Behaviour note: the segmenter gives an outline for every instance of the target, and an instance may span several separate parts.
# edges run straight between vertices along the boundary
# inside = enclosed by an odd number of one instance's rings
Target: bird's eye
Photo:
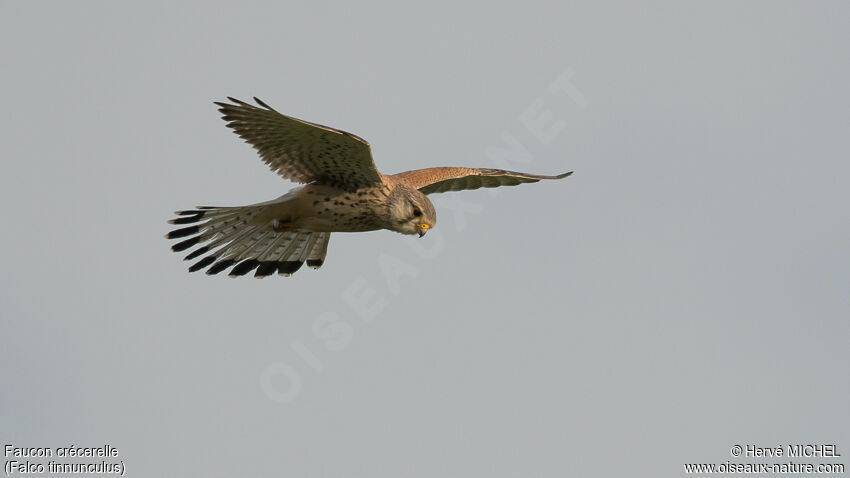
[[[413,215],[417,217],[421,216],[422,214],[421,210],[417,208],[416,207],[413,211]]]

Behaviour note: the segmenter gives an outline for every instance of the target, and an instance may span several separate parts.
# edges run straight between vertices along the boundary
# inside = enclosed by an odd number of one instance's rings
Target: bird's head
[[[436,224],[436,212],[433,205],[429,199],[417,189],[404,185],[398,185],[393,190],[389,197],[388,207],[391,226],[390,229],[405,234],[417,234],[421,237]]]

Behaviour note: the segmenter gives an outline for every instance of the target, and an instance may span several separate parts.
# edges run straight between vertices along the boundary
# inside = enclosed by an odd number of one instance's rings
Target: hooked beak
[[[430,228],[431,227],[427,224],[422,223],[424,224],[419,224],[416,226],[418,234],[420,238],[424,236]]]

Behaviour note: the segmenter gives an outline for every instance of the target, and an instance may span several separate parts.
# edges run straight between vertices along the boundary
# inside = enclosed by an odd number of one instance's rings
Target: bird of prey
[[[227,207],[200,206],[193,210],[177,211],[169,223],[186,226],[167,233],[167,239],[187,238],[173,245],[172,251],[183,251],[197,245],[201,246],[187,255],[184,260],[200,259],[189,267],[190,272],[206,269],[206,274],[216,274],[231,267],[230,277],[238,277],[255,270],[255,277],[261,278],[277,273],[288,277],[305,263],[316,270],[324,263],[331,232],[357,232],[383,229],[422,236],[436,224],[436,211],[426,194],[530,183],[545,179],[559,179],[569,176],[572,172],[548,176],[485,168],[437,167],[386,175],[376,169],[368,142],[353,134],[281,114],[255,97],[257,106],[229,97],[231,103],[215,102],[228,126],[256,149],[263,160],[274,171],[290,181],[304,184],[273,200],[247,206]]]

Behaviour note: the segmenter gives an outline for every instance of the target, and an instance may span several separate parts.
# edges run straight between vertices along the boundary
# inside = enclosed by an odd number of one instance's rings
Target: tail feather
[[[214,275],[219,273],[235,264],[237,261],[233,259],[223,259],[225,260],[220,260],[213,264],[206,272],[207,275]]]
[[[282,268],[290,270],[291,266],[283,267],[284,261],[288,258],[295,246],[302,231],[298,230],[294,230],[278,234],[278,238],[260,256],[261,263],[256,272],[254,277],[261,278],[273,274]],[[289,274],[297,270],[296,266]]]
[[[259,257],[268,247],[269,243],[273,243],[277,238],[278,233],[268,230],[259,235],[252,235],[251,240],[247,247],[233,257],[243,260],[237,266],[232,269],[229,275],[233,277],[244,275],[256,268],[260,265]]]
[[[223,243],[216,252],[215,255],[221,259],[226,258],[233,258],[239,254],[242,250],[251,244],[251,239],[257,235],[260,231],[261,226],[254,226],[219,238],[216,242]]]
[[[245,230],[236,229],[225,232],[219,232],[212,235],[207,235],[206,237],[202,234],[197,236],[198,242],[209,242],[206,246],[195,251],[185,257],[184,260],[189,260],[201,254],[218,247],[241,239],[253,229]],[[172,250],[178,251],[177,247],[182,245],[184,243],[179,243],[172,247]],[[188,240],[183,242],[190,242]]]
[[[269,244],[273,242],[279,234],[271,230],[267,230],[260,234],[252,237],[252,243],[239,254],[239,258],[242,259],[258,258],[267,248]]]
[[[281,244],[286,241],[288,236],[285,234],[277,234],[273,239],[268,245],[264,251],[257,256],[260,261],[268,261],[277,256],[275,254]]]
[[[318,238],[313,244],[306,258],[307,265],[313,269],[317,269],[321,267],[325,259],[327,253],[327,249],[330,237],[330,233],[323,232],[314,234],[314,236],[318,236]]]
[[[274,274],[277,270],[278,266],[276,261],[272,260],[272,255],[279,245],[286,240],[287,236],[284,234],[276,234],[271,240],[266,247],[257,257],[259,264],[255,273],[255,278],[262,278]]]
[[[306,243],[309,239],[312,233],[308,231],[303,231],[297,230],[291,232],[292,237],[289,243],[278,259],[278,274],[285,276],[289,276],[296,272],[303,264],[304,260],[301,256],[305,248]]]
[[[184,260],[190,260],[204,254],[210,250],[210,246],[206,246],[199,248],[194,251],[186,256],[185,255]]]
[[[243,252],[249,248],[266,233],[261,229],[265,226],[254,226],[248,229],[237,238],[222,246],[215,254],[219,261],[205,272],[209,275],[214,275],[226,269],[240,260]]]
[[[229,275],[231,277],[236,277],[244,275],[258,267],[261,263],[255,259],[245,259],[237,265],[232,269]]]
[[[255,273],[255,278],[262,278],[273,274],[277,271],[278,267],[277,263],[272,261],[262,261],[258,267]]]
[[[330,233],[299,230],[275,232],[270,224],[256,224],[251,221],[266,208],[267,204],[250,206],[218,208],[202,205],[193,210],[175,211],[177,217],[168,223],[185,226],[165,234],[168,239],[186,238],[171,247],[177,252],[200,246],[185,256],[184,260],[201,258],[189,267],[190,272],[206,269],[206,274],[213,275],[232,267],[229,276],[234,277],[245,275],[256,269],[254,276],[260,278],[277,273],[287,276],[297,271],[306,261],[309,266],[317,270],[322,264],[326,256]]]

